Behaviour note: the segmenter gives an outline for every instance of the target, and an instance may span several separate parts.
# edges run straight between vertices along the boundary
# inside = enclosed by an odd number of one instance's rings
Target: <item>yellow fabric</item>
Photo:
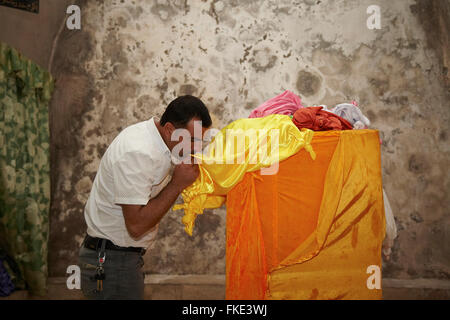
[[[196,181],[182,192],[184,204],[174,205],[173,210],[184,209],[184,216],[182,220],[185,226],[185,231],[191,236],[197,214],[202,214],[204,209],[217,208],[224,203],[229,190],[241,181],[246,172],[253,172],[283,160],[296,153],[304,147],[313,159],[316,155],[310,145],[314,132],[306,129],[301,131],[294,125],[291,118],[285,115],[272,115],[262,118],[241,119],[233,122],[221,130],[203,153],[195,155],[201,161],[199,165],[200,173]],[[274,142],[278,136],[278,149]],[[228,130],[232,130],[236,136],[231,135]],[[272,147],[279,151],[272,153]],[[257,139],[248,138],[252,136]],[[239,142],[239,138],[244,139]]]
[[[373,130],[316,132],[311,144],[317,155],[316,161],[310,161],[303,150],[281,163],[278,174],[273,176],[261,176],[258,172],[248,173],[227,195],[226,299],[381,299],[382,290],[367,288],[367,266],[376,265],[381,269],[381,247],[385,232],[385,223],[382,193],[380,152],[378,132]]]

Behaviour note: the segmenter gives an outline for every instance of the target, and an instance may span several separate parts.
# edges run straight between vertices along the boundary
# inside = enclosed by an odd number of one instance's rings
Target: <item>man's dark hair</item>
[[[185,127],[189,121],[193,118],[199,118],[202,122],[202,126],[206,128],[210,127],[212,125],[212,121],[208,110],[204,104],[200,99],[190,95],[184,95],[186,96],[181,96],[173,100],[168,106],[162,116],[159,123],[163,126],[168,122],[172,123],[176,128]]]

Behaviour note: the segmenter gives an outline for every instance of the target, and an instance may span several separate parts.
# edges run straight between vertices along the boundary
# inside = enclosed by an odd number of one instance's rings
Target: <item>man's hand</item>
[[[197,178],[199,174],[199,169],[197,164],[194,163],[190,164],[183,163],[176,165],[173,174],[172,179],[172,183],[178,187],[182,190],[191,185]]]

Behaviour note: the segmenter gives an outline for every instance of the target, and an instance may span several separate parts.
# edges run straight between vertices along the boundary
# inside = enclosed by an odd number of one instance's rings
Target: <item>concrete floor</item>
[[[145,295],[145,299],[152,300],[221,300],[225,299],[225,276],[221,275],[214,275],[210,276],[196,275],[171,276],[159,275],[150,275],[146,277]],[[384,300],[450,300],[450,281],[443,281],[428,279],[409,280],[387,279],[383,279],[383,296]],[[31,299],[54,300],[80,300],[84,299],[80,290],[71,290],[67,289],[65,278],[49,278],[49,294],[44,297],[30,297],[26,291],[17,291],[7,298],[0,298],[0,300],[22,300]]]

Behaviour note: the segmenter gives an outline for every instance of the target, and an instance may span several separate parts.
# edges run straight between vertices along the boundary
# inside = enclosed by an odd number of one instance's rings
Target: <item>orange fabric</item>
[[[215,135],[213,140],[201,154],[194,155],[197,159],[201,160],[199,166],[200,173],[196,181],[182,192],[184,203],[173,206],[173,210],[184,209],[184,214],[182,221],[188,234],[192,235],[196,216],[203,213],[204,209],[218,208],[226,202],[226,194],[240,181],[247,172],[252,172],[262,169],[267,173],[277,169],[279,162],[291,156],[303,148],[308,151],[311,157],[315,159],[315,154],[310,144],[315,132],[306,129],[298,130],[288,115],[273,114],[262,118],[240,119],[232,122]]]
[[[316,107],[311,107],[299,109],[294,113],[293,117],[293,121],[296,126],[300,129],[304,128],[309,129],[316,131],[337,130],[349,130],[353,129],[352,125],[345,119],[331,112],[324,111],[322,106]]]
[[[366,283],[369,276],[366,272],[368,266],[373,265],[381,266],[381,246],[385,231],[381,179],[380,150],[377,130],[351,130],[316,132],[311,144],[317,155],[316,160],[311,160],[304,150],[281,162],[277,175],[263,176],[255,172],[246,174],[243,180],[227,194],[226,298],[233,299],[381,299],[381,290],[368,290]]]

